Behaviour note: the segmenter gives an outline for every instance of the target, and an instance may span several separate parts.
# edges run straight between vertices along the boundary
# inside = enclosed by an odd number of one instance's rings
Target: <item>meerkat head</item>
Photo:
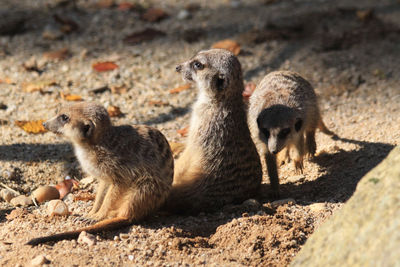
[[[234,95],[235,97],[243,92],[243,83],[241,67],[240,63],[234,54],[224,49],[212,49],[210,50],[200,51],[191,59],[176,66],[176,71],[182,74],[184,80],[190,82],[195,82],[201,91],[199,92],[210,94],[218,99],[228,97]]]
[[[61,109],[55,117],[43,123],[43,126],[48,130],[64,136],[74,143],[96,143],[99,137],[106,132],[107,128],[111,126],[110,118],[105,108],[98,104],[87,102],[82,102],[66,106]]]
[[[257,119],[257,123],[259,130],[259,136],[262,141],[266,144],[268,149],[271,153],[276,154],[286,147],[295,136],[299,134],[303,134],[301,130],[303,125],[303,120],[298,117],[298,112],[291,108],[283,105],[274,105],[261,111]]]

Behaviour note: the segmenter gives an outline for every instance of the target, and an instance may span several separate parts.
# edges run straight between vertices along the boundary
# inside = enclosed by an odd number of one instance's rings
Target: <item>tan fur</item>
[[[137,222],[156,210],[163,204],[170,192],[173,178],[173,159],[169,144],[164,136],[156,129],[141,125],[131,126],[127,125],[119,126],[112,126],[107,112],[101,105],[82,102],[62,109],[57,116],[43,124],[50,131],[63,135],[72,142],[77,157],[85,173],[97,178],[99,182],[94,205],[88,216],[95,221],[114,218],[122,218],[130,222]],[[104,224],[99,223],[99,227],[104,228]]]
[[[288,71],[278,71],[267,74],[256,88],[249,101],[248,121],[252,137],[257,146],[260,156],[265,156],[266,166],[270,179],[272,188],[276,196],[279,195],[279,182],[276,161],[276,154],[282,151],[285,158],[290,160],[290,152],[293,152],[294,162],[295,167],[298,172],[302,172],[303,168],[303,158],[306,153],[312,157],[316,151],[315,134],[316,128],[329,135],[333,135],[333,133],[327,129],[322,120],[318,106],[316,94],[310,83],[296,73]]]
[[[219,49],[214,49],[200,52],[193,58],[177,66],[177,71],[181,73],[184,80],[195,83],[198,88],[198,97],[193,106],[186,148],[176,163],[173,187],[171,195],[167,202],[167,208],[176,212],[187,213],[193,213],[203,210],[210,211],[215,210],[227,204],[240,202],[254,196],[257,192],[261,183],[262,175],[261,163],[248,129],[245,108],[242,97],[243,87],[242,73],[240,64],[236,57],[228,51]]]

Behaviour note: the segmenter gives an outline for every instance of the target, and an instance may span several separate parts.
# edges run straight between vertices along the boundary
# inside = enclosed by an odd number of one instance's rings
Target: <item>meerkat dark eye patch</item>
[[[195,70],[202,70],[204,67],[204,65],[198,61],[194,61],[192,64],[192,68]]]
[[[278,138],[283,139],[287,137],[287,136],[290,132],[291,131],[290,128],[284,128],[286,129],[282,129],[278,134]]]
[[[81,130],[82,128],[82,132],[85,137],[88,138],[92,136],[94,129],[94,125],[90,122],[87,124],[83,124]]]
[[[270,133],[268,129],[264,128],[260,128],[261,131],[264,135],[266,139],[269,139]]]
[[[296,123],[295,124],[295,129],[297,132],[301,129],[303,121],[301,120],[303,119],[298,119]]]
[[[58,120],[63,123],[67,123],[69,121],[69,117],[65,114],[60,114],[62,115],[58,116]]]

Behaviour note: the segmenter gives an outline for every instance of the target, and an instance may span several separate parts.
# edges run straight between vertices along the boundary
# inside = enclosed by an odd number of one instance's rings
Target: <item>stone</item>
[[[271,207],[275,209],[276,208],[279,206],[287,204],[296,204],[296,201],[292,198],[285,198],[287,199],[282,199],[274,201],[271,203]]]
[[[24,195],[20,195],[20,196],[15,197],[9,201],[14,206],[24,206],[22,207],[28,206],[33,204],[31,197],[28,197]]]
[[[400,211],[399,207],[400,195],[400,147],[395,147],[386,159],[361,179],[353,195],[346,204],[312,234],[304,246],[292,262],[291,266],[398,266],[400,259],[399,249],[400,245],[400,231],[398,231],[400,223]]]
[[[65,216],[69,215],[69,212],[68,207],[62,200],[58,199],[49,201],[47,207],[47,212],[49,216]]]
[[[85,188],[92,184],[94,182],[94,178],[91,176],[87,176],[89,177],[86,177],[82,179],[79,181],[79,185],[81,188]]]
[[[9,202],[14,198],[18,196],[17,194],[10,190],[6,189],[2,189],[0,192],[0,196],[4,201]]]
[[[83,244],[87,244],[89,246],[94,246],[96,244],[97,240],[96,241],[96,236],[86,232],[87,231],[82,231],[79,236],[78,239],[78,243]]]
[[[50,262],[46,257],[47,256],[41,255],[38,256],[31,260],[30,265],[31,266],[40,266],[46,264]]]

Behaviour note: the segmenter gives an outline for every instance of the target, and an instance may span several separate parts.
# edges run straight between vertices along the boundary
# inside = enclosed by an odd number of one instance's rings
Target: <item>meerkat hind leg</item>
[[[280,196],[279,187],[279,180],[277,167],[276,156],[268,152],[265,154],[267,169],[270,181],[270,183],[273,193],[273,197],[277,198]]]
[[[90,216],[91,219],[97,220],[101,220],[113,217],[112,215],[112,211],[115,210],[114,206],[118,204],[118,200],[120,197],[121,193],[118,186],[111,184],[108,188],[107,192],[104,197],[103,202],[101,206],[97,212]]]
[[[315,128],[314,130],[308,131],[306,133],[306,145],[307,153],[309,157],[310,158],[314,157],[314,156],[316,152],[316,148],[315,133]]]
[[[97,189],[95,199],[93,206],[91,210],[88,214],[89,217],[93,216],[100,208],[104,200],[104,198],[108,190],[109,186],[105,181],[101,180],[100,179]]]
[[[297,174],[302,174],[303,172],[303,168],[304,146],[304,136],[301,132],[298,137],[293,147],[294,157],[294,163],[295,169]]]

